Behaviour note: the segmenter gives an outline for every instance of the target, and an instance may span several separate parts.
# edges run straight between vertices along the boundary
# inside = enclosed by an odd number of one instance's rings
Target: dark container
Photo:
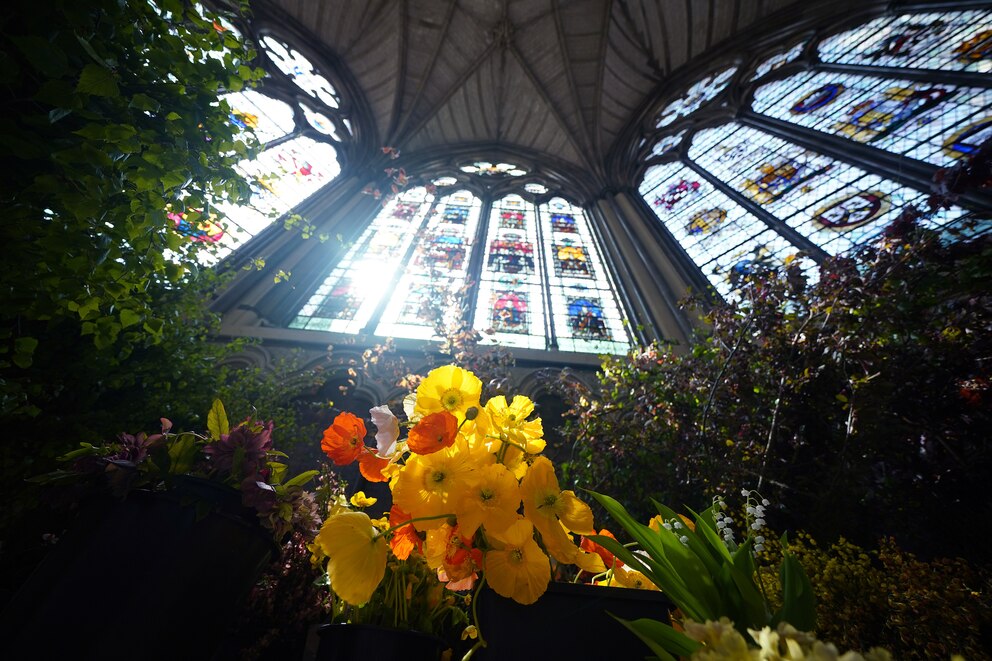
[[[390,629],[376,626],[359,624],[327,624],[318,628],[319,641],[315,661],[366,661],[404,659],[410,660],[437,661],[448,645],[440,638],[416,631]]]
[[[480,596],[479,609],[480,628],[488,646],[478,651],[475,658],[493,661],[507,659],[515,661],[545,661],[557,659],[641,659],[653,654],[644,643],[608,613],[629,620],[648,618],[670,623],[669,612],[675,608],[660,592],[635,589],[552,582],[545,593],[532,605],[522,605],[500,596],[487,587]]]
[[[8,658],[57,659],[210,659],[228,632],[245,597],[276,548],[270,534],[259,525],[254,511],[242,507],[240,493],[221,484],[185,477],[169,492],[134,491],[123,500],[102,500],[85,505],[70,529],[15,595],[0,616],[0,636]]]

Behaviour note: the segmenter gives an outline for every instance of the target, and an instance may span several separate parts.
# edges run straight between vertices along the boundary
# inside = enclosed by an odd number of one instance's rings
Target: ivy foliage
[[[195,271],[197,246],[176,232],[166,210],[186,211],[194,224],[212,201],[246,201],[251,188],[233,166],[257,151],[257,141],[229,121],[230,108],[218,95],[259,81],[263,73],[249,65],[254,53],[214,15],[182,0],[57,0],[42,8],[26,0],[13,0],[0,18],[0,93],[9,118],[0,125],[0,143],[10,164],[1,198],[6,217],[0,227],[0,240],[5,247],[5,267],[0,273],[0,370],[28,369],[51,328],[69,320],[100,350],[116,346],[119,351],[161,337],[166,320],[151,306],[155,287],[178,286]]]

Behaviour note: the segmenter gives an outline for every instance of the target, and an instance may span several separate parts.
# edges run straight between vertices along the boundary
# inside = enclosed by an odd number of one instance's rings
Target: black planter
[[[315,661],[365,661],[402,659],[430,661],[437,661],[448,645],[441,638],[415,631],[391,629],[369,625],[355,624],[330,624],[321,626],[318,630],[319,641]]]
[[[254,512],[242,507],[239,492],[209,481],[185,478],[172,490],[162,493],[135,491],[122,501],[105,500],[85,506],[72,527],[0,614],[0,636],[5,649],[17,652],[9,658],[58,659],[209,659],[227,633],[244,598],[276,548],[270,536],[258,523]]]
[[[628,620],[646,618],[670,622],[669,612],[675,608],[660,592],[553,582],[537,602],[526,606],[500,596],[487,587],[480,596],[479,609],[480,628],[488,646],[477,652],[476,658],[489,660],[542,661],[557,659],[641,659],[651,654],[649,648],[637,637],[609,615],[609,613]]]

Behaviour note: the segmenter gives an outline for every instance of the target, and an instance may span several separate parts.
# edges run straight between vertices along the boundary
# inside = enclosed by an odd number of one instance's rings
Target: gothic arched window
[[[875,238],[906,205],[923,205],[929,193],[929,180],[936,168],[955,164],[992,134],[992,80],[984,75],[992,69],[992,11],[973,10],[881,17],[855,29],[824,37],[810,49],[803,42],[765,58],[753,69],[740,98],[752,100],[736,112],[737,121],[706,119],[702,102],[678,118],[654,124],[668,129],[653,136],[649,164],[638,192],[720,294],[731,297],[749,273],[799,258],[806,271],[815,276],[815,263]],[[949,226],[975,214],[966,202],[933,214],[927,221],[934,227]],[[725,69],[693,86],[710,89]],[[683,126],[679,118],[694,114],[691,125]],[[788,65],[790,73],[770,75]],[[670,117],[670,103],[660,115]],[[893,68],[905,71],[901,78]]]
[[[623,353],[632,341],[614,286],[584,210],[556,196],[539,205],[515,193],[486,201],[466,190],[430,194],[422,187],[405,192],[386,205],[289,325],[295,328],[424,340],[436,339],[438,324],[449,326],[464,318],[489,341],[513,347],[600,353]],[[484,177],[521,177],[527,172],[511,164],[477,161],[461,169],[469,175]],[[546,196],[549,188],[532,180],[520,186],[521,192]],[[439,188],[457,188],[458,179],[445,176],[433,180]]]
[[[189,214],[169,212],[178,230],[192,240],[211,243],[216,250],[201,253],[203,261],[209,263],[225,256],[290,211],[336,177],[340,171],[337,146],[350,138],[350,124],[342,108],[342,100],[333,85],[305,56],[285,42],[267,34],[259,40],[269,74],[257,90],[247,90],[225,94],[222,98],[230,108],[230,122],[243,129],[252,128],[262,148],[256,158],[243,160],[237,167],[252,184],[251,201],[245,205],[217,204],[212,208],[223,216],[191,221]]]

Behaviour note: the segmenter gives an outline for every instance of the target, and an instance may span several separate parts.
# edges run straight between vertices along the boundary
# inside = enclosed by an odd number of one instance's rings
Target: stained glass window
[[[237,168],[253,182],[251,203],[242,207],[219,203],[216,207],[226,215],[227,224],[226,237],[219,242],[225,249],[229,250],[255,235],[270,224],[274,219],[290,210],[336,177],[340,169],[334,148],[326,143],[318,142],[307,137],[297,137],[262,152],[255,160],[242,162]]]
[[[376,330],[375,335],[421,339],[434,338],[436,323],[458,316],[462,312],[452,298],[458,298],[466,290],[467,276],[481,211],[481,201],[466,190],[441,197],[422,231],[417,234],[415,248],[403,271],[398,284],[393,290]]]
[[[992,90],[941,84],[883,79],[862,75],[821,72],[806,72],[762,86],[755,92],[753,106],[755,111],[816,130],[838,135],[882,149],[941,166],[953,163],[957,158],[974,150],[983,139],[992,133]]]
[[[434,179],[432,182],[435,186],[440,187],[445,187],[454,185],[458,183],[458,181],[456,178],[449,176],[445,176]]]
[[[341,137],[338,134],[337,129],[332,120],[322,113],[312,110],[308,105],[301,103],[300,107],[308,124],[319,132],[332,138],[337,141],[341,141]]]
[[[477,329],[488,331],[493,339],[504,345],[546,349],[544,282],[538,252],[538,222],[533,205],[516,195],[510,195],[492,204],[486,236],[486,251],[480,279],[474,325]]]
[[[423,188],[415,188],[402,194],[387,204],[358,239],[348,253],[333,269],[290,325],[290,327],[358,334],[368,324],[385,293],[392,290],[398,266],[404,260],[415,236],[424,223],[433,199]]]
[[[460,168],[463,172],[485,176],[502,176],[507,175],[516,177],[526,175],[527,171],[514,164],[508,163],[493,163],[481,161],[465,165]]]
[[[713,286],[724,296],[729,296],[743,283],[746,275],[755,269],[781,264],[798,251],[776,232],[680,162],[650,167],[639,191],[654,212],[707,277]]]
[[[248,90],[241,92],[228,94],[223,96],[231,108],[230,121],[240,128],[252,128],[258,140],[263,144],[292,133],[295,129],[294,113],[289,105],[253,90]]]
[[[690,114],[711,100],[725,88],[737,70],[736,66],[712,74],[693,84],[681,97],[670,103],[659,113],[656,123],[656,128],[661,128],[670,124],[681,118]]]
[[[882,17],[869,22],[862,26],[824,39],[819,46],[820,58],[826,62],[921,69],[989,72],[992,68],[992,10],[968,10],[949,12],[912,14]]]
[[[548,188],[540,183],[532,183],[534,182],[525,184],[524,189],[528,193],[540,195],[548,192]]]
[[[559,349],[566,351],[609,353],[623,353],[630,347],[630,336],[609,275],[600,257],[598,248],[583,210],[560,198],[554,198],[539,207],[539,233],[550,294],[550,310]]]
[[[290,46],[270,36],[262,36],[259,42],[266,52],[270,59],[281,72],[289,76],[298,87],[313,98],[318,99],[330,108],[338,108],[339,104],[338,94],[331,84],[306,57]]]
[[[731,124],[701,131],[694,137],[688,156],[715,176],[830,253],[843,252],[875,236],[908,204],[922,204],[928,194],[898,184],[847,163],[841,162],[749,127]],[[963,215],[961,208],[953,207],[938,213],[932,222],[941,224]]]
[[[770,56],[757,66],[750,80],[753,81],[759,79],[793,61],[797,59],[801,54],[807,42],[801,42],[787,50]]]
[[[663,156],[671,151],[681,143],[686,133],[685,129],[674,134],[668,135],[661,138],[657,142],[652,148],[652,154],[656,156]]]

